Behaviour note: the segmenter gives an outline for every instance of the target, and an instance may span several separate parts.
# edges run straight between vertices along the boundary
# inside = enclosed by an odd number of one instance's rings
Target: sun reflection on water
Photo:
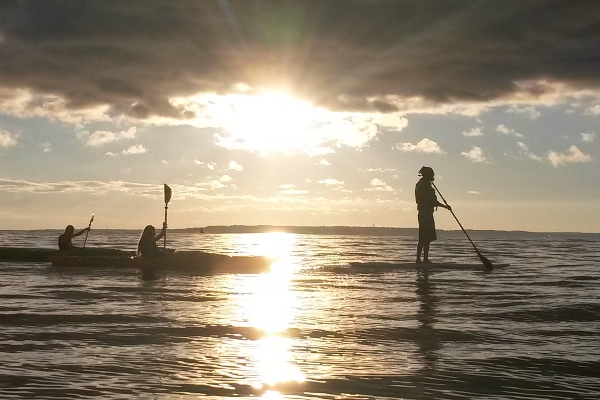
[[[296,234],[280,232],[267,232],[269,233],[253,234],[244,234],[237,236],[236,240],[235,247],[240,249],[245,254],[271,257],[272,258],[292,258],[294,247],[297,240]]]
[[[251,383],[257,389],[293,382],[303,382],[306,378],[295,364],[292,351],[293,339],[283,335],[294,321],[298,307],[298,299],[292,288],[292,279],[297,266],[293,254],[297,235],[284,233],[269,233],[260,235],[254,235],[244,238],[252,242],[243,242],[244,247],[253,247],[255,254],[277,258],[271,267],[271,272],[262,274],[252,281],[252,285],[244,288],[250,292],[248,296],[242,296],[239,306],[239,310],[249,325],[264,332],[264,337],[254,342],[253,356],[258,380]],[[278,392],[270,390],[265,393],[265,398],[278,398]]]

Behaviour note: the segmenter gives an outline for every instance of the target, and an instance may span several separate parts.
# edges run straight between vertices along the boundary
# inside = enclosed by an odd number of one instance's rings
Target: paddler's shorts
[[[419,242],[426,243],[434,241],[437,239],[434,219],[433,214],[433,208],[431,211],[427,210],[419,211],[418,213],[419,231]]]

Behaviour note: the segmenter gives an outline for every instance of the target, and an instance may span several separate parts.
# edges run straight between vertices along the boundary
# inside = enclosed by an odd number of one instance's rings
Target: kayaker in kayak
[[[419,237],[417,248],[416,263],[430,263],[429,256],[430,242],[437,240],[435,224],[433,213],[438,207],[442,207],[451,211],[451,207],[442,203],[438,202],[432,183],[434,180],[434,172],[432,168],[424,166],[418,172],[422,177],[415,186],[415,197],[418,211]],[[421,262],[421,254],[423,254],[423,259]]]
[[[167,222],[163,222],[163,227],[160,233],[156,235],[155,227],[151,225],[146,226],[143,231],[140,237],[137,250],[138,256],[145,257],[159,257],[163,255],[163,252],[159,249],[157,245],[157,241],[164,237],[166,233],[167,226]]]
[[[61,251],[66,251],[78,248],[72,245],[72,238],[81,235],[86,232],[90,230],[90,227],[86,227],[86,228],[76,233],[74,228],[72,225],[68,225],[66,228],[64,233],[59,236],[58,241],[58,246]]]

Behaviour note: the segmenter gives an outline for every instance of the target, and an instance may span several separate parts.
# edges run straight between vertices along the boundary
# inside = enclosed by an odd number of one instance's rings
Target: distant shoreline
[[[169,229],[170,233],[194,233],[217,234],[233,234],[278,232],[298,234],[333,235],[383,236],[418,236],[418,228],[378,227],[350,226],[290,226],[268,225],[218,225],[212,226],[187,228]],[[509,235],[513,236],[525,236],[538,235],[542,236],[555,235],[596,235],[600,234],[596,232],[540,232],[513,230],[514,231],[500,230],[487,230],[467,229],[467,232],[475,234],[485,234],[501,236]],[[440,236],[465,235],[461,230],[447,230],[437,229]],[[103,228],[98,228],[95,230],[108,231],[136,231],[139,229]],[[50,227],[43,229],[31,229],[15,230],[7,229],[3,231],[29,231],[62,230],[62,228],[51,229]]]

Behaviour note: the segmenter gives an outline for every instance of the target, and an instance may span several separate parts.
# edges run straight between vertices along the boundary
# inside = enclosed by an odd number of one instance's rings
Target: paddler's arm
[[[157,241],[164,237],[166,233],[167,225],[167,223],[165,222],[163,222],[163,227],[161,231],[158,236],[155,237],[155,241]]]
[[[91,228],[87,227],[82,230],[74,234],[73,233],[73,237],[82,235],[84,233],[87,231],[91,230],[89,229]]]
[[[448,209],[450,211],[452,211],[452,208],[448,205],[438,202],[437,203],[436,207],[440,207]]]

